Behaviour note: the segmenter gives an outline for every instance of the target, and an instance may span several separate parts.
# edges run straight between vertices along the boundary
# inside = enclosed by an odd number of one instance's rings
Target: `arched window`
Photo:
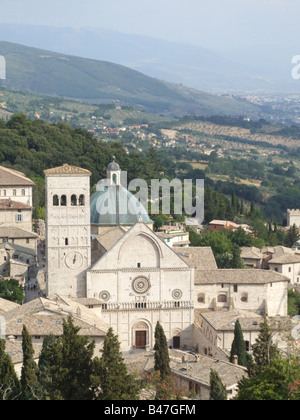
[[[71,198],[71,206],[77,206],[77,196],[76,195],[72,195]]]
[[[53,206],[59,206],[59,199],[58,195],[54,195],[53,198]]]
[[[227,295],[223,294],[222,294],[218,296],[218,302],[221,303],[226,303],[227,301]]]
[[[13,189],[13,196],[16,196],[17,194],[17,193],[16,189]]]
[[[67,238],[65,238],[65,246],[68,246],[69,244],[69,239]]]
[[[21,191],[22,196],[25,196],[26,192],[25,189],[22,189],[22,193]]]
[[[62,195],[61,198],[61,206],[67,206],[67,199],[66,195]]]
[[[85,196],[84,195],[80,195],[79,200],[79,205],[81,206],[85,206]]]
[[[116,185],[117,183],[117,176],[115,173],[112,178],[113,180],[113,184]]]

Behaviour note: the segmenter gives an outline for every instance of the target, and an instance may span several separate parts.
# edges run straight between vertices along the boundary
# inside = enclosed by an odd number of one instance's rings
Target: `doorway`
[[[147,332],[145,331],[136,331],[136,349],[141,350],[142,350],[146,349],[147,341]]]
[[[177,337],[173,337],[173,348],[176,349],[180,349],[181,347],[181,343],[180,336],[175,336]]]

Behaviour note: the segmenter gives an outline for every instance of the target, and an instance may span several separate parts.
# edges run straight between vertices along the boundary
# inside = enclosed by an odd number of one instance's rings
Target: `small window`
[[[13,189],[13,196],[16,196],[17,194],[17,193],[16,189]]]
[[[22,222],[23,222],[24,218],[25,217],[21,214],[17,214],[15,217],[15,219],[17,223]]]
[[[53,200],[53,206],[59,206],[59,199],[58,195],[54,195]]]
[[[290,266],[289,268],[289,273],[293,272],[292,271],[292,268]]]
[[[226,303],[227,301],[227,295],[223,294],[222,294],[218,296],[218,302],[221,303]]]
[[[198,297],[198,303],[205,303],[205,295],[203,294],[199,294]]]
[[[65,238],[65,246],[68,246],[69,244],[69,239],[67,238]]]
[[[175,302],[174,305],[175,308],[180,308],[181,306],[181,302]]]
[[[234,293],[238,293],[238,285],[234,285]]]
[[[248,302],[248,294],[243,294],[243,296],[241,298],[241,302],[246,303]]]
[[[30,239],[28,238],[26,238],[26,243],[29,244],[30,243]]]
[[[6,189],[5,191],[4,189],[3,194],[6,198],[7,193]]]
[[[25,196],[26,192],[25,189],[22,189],[22,193],[21,191],[22,196]]]
[[[141,263],[138,263],[137,266],[137,268],[141,268]]]
[[[80,195],[79,200],[79,206],[85,206],[85,196],[84,195]]]
[[[71,198],[71,206],[77,206],[77,196],[76,195],[72,195]]]
[[[63,207],[67,206],[67,199],[66,195],[62,195],[61,198],[61,206],[65,206]]]

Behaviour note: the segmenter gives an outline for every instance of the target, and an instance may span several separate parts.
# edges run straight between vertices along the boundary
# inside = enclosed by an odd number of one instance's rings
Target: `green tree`
[[[279,358],[280,353],[277,346],[273,342],[272,338],[273,334],[272,330],[267,321],[267,318],[261,325],[260,333],[257,339],[255,344],[253,346],[253,357],[254,363],[251,370],[253,375],[258,375],[263,371],[265,367],[271,364],[273,360]]]
[[[38,395],[39,389],[39,385],[37,376],[38,374],[38,367],[34,359],[34,350],[32,344],[32,339],[25,325],[23,326],[22,337],[23,365],[21,375],[22,400],[30,400],[39,399]]]
[[[299,241],[300,237],[300,232],[296,225],[294,224],[289,230],[287,234],[286,242],[287,246],[291,247],[297,243]]]
[[[13,400],[17,398],[21,393],[20,384],[15,371],[11,358],[5,351],[5,340],[0,340],[0,400]]]
[[[241,250],[239,246],[235,244],[232,247],[233,258],[232,259],[231,268],[236,269],[244,269],[245,267],[245,265],[241,257]]]
[[[238,356],[238,362],[240,366],[242,366],[247,367],[248,365],[247,353],[246,348],[246,343],[245,343],[243,334],[241,326],[239,320],[237,320],[235,324],[234,339],[232,346],[231,352],[231,356],[230,360],[232,364],[234,361],[234,356]]]
[[[222,382],[221,378],[215,370],[211,370],[210,377],[210,384],[211,392],[210,399],[213,401],[227,401],[227,393],[226,388]]]
[[[259,374],[250,378],[251,379],[245,378],[241,381],[237,400],[248,401],[246,400],[259,401],[268,401],[299,400],[299,394],[292,391],[294,384],[299,383],[300,373],[300,360],[292,357],[288,359],[276,359],[272,361],[270,365],[266,366]]]
[[[0,297],[7,300],[20,304],[23,302],[24,298],[24,294],[21,288],[20,287],[19,282],[18,280],[11,279],[11,280],[0,281]]]
[[[99,400],[113,400],[117,401],[124,400],[137,400],[139,397],[139,384],[134,375],[130,375],[126,366],[121,352],[120,351],[120,344],[117,337],[114,333],[112,328],[110,328],[105,339],[103,348],[101,351],[102,355],[101,359],[96,359],[94,363],[95,364],[94,379],[94,388],[100,388],[101,390],[97,398]]]
[[[168,346],[166,337],[163,329],[160,323],[157,322],[155,333],[155,348],[154,346],[155,354],[155,365],[154,370],[160,372],[161,380],[164,380],[171,376],[170,360]]]
[[[76,400],[91,400],[95,397],[92,388],[92,380],[94,373],[93,369],[94,365],[93,359],[95,346],[94,342],[90,343],[88,337],[79,334],[80,328],[75,326],[72,318],[70,315],[67,320],[63,322],[63,334],[60,338],[56,340],[52,337],[47,339],[42,351],[40,363],[41,371],[39,376],[41,383],[45,389],[44,393],[49,395],[50,399],[71,401]]]

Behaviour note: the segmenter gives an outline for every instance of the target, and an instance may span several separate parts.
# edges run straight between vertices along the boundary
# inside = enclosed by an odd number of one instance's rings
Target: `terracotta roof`
[[[244,247],[243,249],[242,247],[241,258],[244,259],[252,259],[259,260],[263,259],[264,256],[258,248],[254,247]]]
[[[219,269],[221,270],[206,271],[196,270],[195,275],[195,284],[251,284],[265,284],[279,282],[289,282],[290,280],[286,277],[282,275],[272,271],[249,269],[224,269],[226,270]]]
[[[0,200],[0,210],[4,210],[3,209],[7,211],[8,210],[33,210],[33,207],[24,203],[19,202],[11,200],[12,199],[2,199],[4,200]]]
[[[10,301],[0,298],[0,315],[4,315],[3,314],[19,307],[19,305]]]
[[[230,388],[238,384],[243,378],[248,377],[248,370],[244,367],[232,364],[221,360],[206,356],[201,355],[199,361],[200,362],[190,362],[187,369],[186,364],[178,363],[172,367],[172,373],[178,376],[194,382],[206,387],[210,389],[210,379],[211,371],[213,370],[217,372],[226,388]]]
[[[213,253],[211,247],[188,247],[190,248],[176,249],[175,248],[175,252],[191,267],[193,267],[197,270],[216,270],[218,269],[216,261]]]
[[[91,175],[91,172],[85,169],[77,167],[72,165],[64,164],[63,166],[46,170],[44,171],[45,175]]]
[[[276,257],[269,261],[269,264],[293,264],[300,263],[300,257],[299,255],[289,254],[283,254],[283,255]]]
[[[0,238],[18,239],[28,238],[38,238],[38,235],[32,232],[28,232],[18,228],[14,227],[0,227]]]
[[[69,315],[72,315],[75,325],[81,328],[79,334],[90,337],[105,336],[108,327],[101,318],[97,316],[94,312],[78,302],[65,298],[61,298],[57,297],[57,301],[40,298],[23,305],[4,314],[6,325],[6,336],[22,336],[23,325],[26,325],[31,336],[46,336],[52,334],[56,336],[62,335],[63,331],[63,319],[67,319]]]
[[[234,331],[235,327],[235,322],[239,320],[243,331],[260,331],[260,326],[264,321],[264,317],[257,314],[257,313],[245,310],[240,310],[226,311],[228,310],[216,311],[203,312],[200,310],[195,310],[195,322],[201,325],[201,317],[205,320],[217,331]]]
[[[32,181],[28,178],[22,173],[11,169],[0,166],[0,187],[15,186],[31,186],[35,185],[33,181]]]
[[[96,239],[103,248],[107,251],[126,233],[126,230],[124,229],[120,226],[116,226],[111,228],[97,236]]]
[[[210,388],[210,374],[212,369],[217,371],[226,387],[231,387],[239,383],[241,379],[248,376],[247,369],[243,367],[239,366],[207,356],[199,355],[199,362],[195,362],[195,356],[183,351],[175,350],[169,350],[171,372],[179,377],[181,377]],[[154,352],[143,352],[143,353],[124,356],[124,360],[130,373],[138,373],[139,375],[144,371],[154,371]],[[184,355],[185,360],[189,362],[187,371],[187,364],[181,362]]]

